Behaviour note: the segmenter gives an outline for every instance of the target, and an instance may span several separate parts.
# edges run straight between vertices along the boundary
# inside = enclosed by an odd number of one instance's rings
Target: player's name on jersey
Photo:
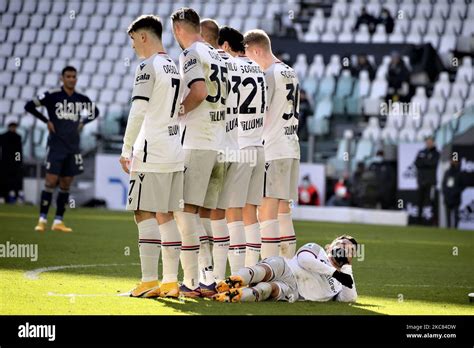
[[[237,127],[238,127],[238,117],[235,117],[230,120],[231,121],[226,122],[226,132],[230,132],[231,131]]]
[[[241,67],[241,73],[249,73],[258,74],[262,73],[262,71],[259,66],[253,65],[248,65],[242,64]]]
[[[283,70],[279,72],[281,73],[280,74],[284,77],[289,79],[296,78],[296,73],[294,71],[290,70]]]
[[[220,110],[218,111],[211,111],[209,112],[210,118],[212,122],[224,121],[225,120],[226,112],[225,110]]]
[[[237,64],[235,62],[227,61],[225,63],[226,65],[228,70],[234,72],[234,71],[237,72],[238,70]]]
[[[261,118],[258,118],[240,122],[242,130],[245,131],[258,128],[263,127],[263,117],[259,117]]]
[[[172,74],[179,75],[179,72],[175,65],[163,65],[163,71],[168,74]]]
[[[169,136],[174,136],[179,134],[179,125],[176,125],[172,126],[168,126]]]
[[[285,131],[285,135],[291,135],[296,134],[298,129],[298,125],[293,125],[291,126],[286,126],[284,127]]]
[[[63,102],[59,102],[55,104],[55,113],[58,119],[77,121],[80,117],[78,116],[93,117],[95,112],[96,107],[94,102],[69,102],[64,98]]]

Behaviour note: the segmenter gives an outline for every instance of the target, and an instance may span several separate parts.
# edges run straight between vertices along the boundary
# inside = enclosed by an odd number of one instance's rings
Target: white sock
[[[230,242],[228,256],[231,272],[234,273],[245,266],[245,250],[246,252],[245,230],[244,225],[242,221],[235,221],[227,224],[230,238]]]
[[[294,228],[291,213],[287,213],[283,214],[278,214],[278,219],[280,235],[281,242],[280,245],[280,256],[287,258],[291,258],[295,255],[296,249],[296,240]]]
[[[38,221],[43,223],[47,223],[47,219],[43,217],[39,217],[39,220]]]
[[[258,263],[260,255],[261,243],[260,232],[260,228],[258,223],[253,224],[245,226],[246,249],[245,258],[245,267],[249,267],[253,266]]]
[[[142,281],[146,282],[158,280],[158,266],[161,247],[160,233],[158,224],[155,218],[151,218],[140,222],[137,224],[139,233],[139,250],[142,274]]]
[[[184,212],[175,212],[174,215],[181,234],[182,244],[180,258],[184,275],[183,280],[183,284],[190,289],[195,290],[198,286],[199,279],[198,258],[200,245],[197,233],[198,228],[196,222],[196,214]]]
[[[209,238],[210,243],[212,246],[212,236],[213,236],[211,224],[211,219],[209,218],[200,218],[201,223],[204,228],[206,233]]]
[[[64,220],[58,219],[55,218],[53,221],[53,225],[62,223],[63,221]]]
[[[261,258],[264,259],[273,256],[279,256],[280,240],[279,225],[278,220],[274,219],[275,220],[270,220],[264,221],[260,223],[261,243]]]
[[[272,291],[272,287],[270,283],[265,282],[261,282],[252,287],[248,288],[244,288],[242,291],[241,302],[258,302],[267,300],[270,296]]]
[[[246,267],[241,269],[233,275],[237,275],[243,278],[244,283],[243,285],[255,284],[260,282],[265,278],[266,270],[263,266],[257,265],[250,267]]]
[[[229,232],[225,218],[220,220],[211,220],[211,224],[213,235],[213,247],[214,273],[216,280],[220,281],[224,279],[225,277],[230,238],[229,237]]]
[[[162,254],[163,272],[163,276],[162,283],[166,283],[177,282],[177,278],[179,266],[179,260],[181,248],[181,237],[175,219],[159,226],[161,234],[162,242]]]
[[[212,259],[211,247],[210,243],[210,239],[205,228],[203,224],[203,220],[209,220],[209,226],[210,224],[210,219],[201,219],[197,213],[196,215],[196,225],[198,228],[198,233],[200,241],[200,247],[198,260],[199,266],[199,282],[207,285],[211,284],[215,281],[214,277]]]

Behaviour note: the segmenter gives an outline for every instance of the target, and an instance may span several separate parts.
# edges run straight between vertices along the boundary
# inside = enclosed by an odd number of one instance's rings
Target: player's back
[[[298,262],[298,254],[302,252],[308,252],[314,256],[314,262],[318,263],[320,262],[328,266],[332,266],[325,251],[322,247],[315,243],[308,243],[301,247],[293,258],[289,260],[286,260],[296,279],[299,293],[305,300],[316,301],[326,301],[330,300],[342,290],[342,284],[332,277],[332,276],[308,271],[300,266]]]
[[[298,128],[299,98],[299,84],[296,74],[293,69],[280,61],[276,61],[265,71],[265,75],[268,88],[268,110],[266,114],[263,134],[265,151],[265,157],[267,161],[285,158],[300,159],[300,150],[297,132]]]
[[[264,123],[264,117],[267,104],[266,97],[266,84],[263,72],[258,65],[247,57],[236,57],[235,60],[237,62],[239,70],[238,81],[240,105],[238,116],[239,121],[238,136],[239,147],[242,149],[251,146],[262,146]]]
[[[226,97],[225,135],[223,141],[222,149],[227,149],[238,150],[238,116],[239,90],[236,88],[232,88],[235,80],[239,78],[237,62],[234,57],[233,57],[223,50],[219,49],[218,51],[226,66],[228,75],[227,78],[227,99]]]
[[[146,93],[149,97],[148,106],[143,123],[136,141],[134,145],[134,156],[137,156],[143,163],[156,163],[160,164],[184,162],[184,156],[180,142],[179,126],[178,115],[179,103],[183,88],[181,79],[178,68],[171,58],[165,53],[160,52],[152,56],[140,64],[137,68],[136,79],[135,83],[148,82],[147,80],[153,80],[153,85],[146,87],[152,90]]]
[[[228,72],[224,61],[218,51],[208,44],[201,42],[196,42],[192,45],[183,51],[180,57],[180,68],[185,86],[185,95],[189,93],[189,87],[196,81],[204,81],[208,91],[208,95],[204,101],[196,108],[186,113],[181,119],[181,128],[183,139],[183,148],[190,149],[217,150],[221,148],[225,131],[226,97],[227,99],[227,80]]]

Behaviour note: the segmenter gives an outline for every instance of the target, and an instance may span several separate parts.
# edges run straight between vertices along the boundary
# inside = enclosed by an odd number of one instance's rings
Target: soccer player
[[[289,258],[293,257],[296,247],[296,241],[289,202],[297,200],[300,151],[299,142],[297,134],[298,126],[299,98],[299,85],[297,77],[293,69],[277,59],[272,52],[270,39],[263,30],[251,30],[244,35],[244,42],[246,55],[257,63],[264,71],[268,88],[267,95],[268,109],[265,119],[263,134],[265,156],[264,197],[259,212],[259,216],[262,246],[261,251],[262,260],[267,257],[280,255]]]
[[[200,206],[199,211],[200,219],[203,227],[200,231],[201,247],[199,257],[200,269],[205,269],[212,265],[213,271],[213,275],[208,272],[201,272],[201,281],[205,284],[209,284],[215,281],[220,281],[224,279],[226,270],[230,239],[229,232],[225,218],[225,208],[208,209]],[[229,55],[218,48],[217,40],[219,29],[217,22],[211,19],[204,19],[200,21],[201,31],[201,35],[204,41],[217,50],[227,67],[227,81],[229,82],[232,72],[228,63]],[[224,167],[223,178],[218,180],[211,179],[210,185],[216,186],[219,192],[219,197],[224,183],[228,166],[227,160],[224,155],[228,132],[222,139],[222,143],[217,149],[220,153],[218,159]],[[226,131],[229,115],[226,112]],[[210,250],[210,240],[213,244],[212,255]],[[230,94],[227,95],[226,102],[226,106],[229,102]],[[229,93],[228,82],[227,84],[227,93]],[[209,276],[207,280],[205,276]]]
[[[235,29],[228,27],[222,27],[219,32],[218,43],[221,48],[230,55],[228,66],[230,86],[230,92],[228,100],[226,127],[229,152],[238,154],[230,164],[219,203],[226,208],[226,216],[230,233],[230,242],[229,260],[231,271],[235,272],[245,266],[253,266],[258,262],[260,251],[260,234],[257,216],[257,208],[262,202],[265,159],[262,142],[265,108],[266,110],[266,88],[265,77],[259,66],[245,55],[245,49],[243,43],[243,35]]]
[[[351,236],[344,235],[335,239],[325,250],[316,243],[309,243],[300,248],[297,253],[291,260],[278,256],[265,259],[255,266],[242,269],[222,282],[217,286],[219,293],[213,299],[222,302],[253,302],[264,301],[268,299],[291,302],[298,301],[325,301],[356,302],[357,294],[352,273],[352,259],[357,247],[357,241]],[[250,287],[243,288],[246,284]]]
[[[132,104],[126,129],[120,162],[124,171],[130,174],[130,185],[127,203],[127,210],[133,210],[139,234],[139,250],[142,274],[141,283],[131,291],[131,297],[179,297],[179,289],[177,279],[181,242],[180,234],[172,213],[181,210],[183,191],[184,154],[180,142],[178,116],[179,102],[182,90],[182,84],[178,68],[164,51],[161,39],[162,35],[162,25],[160,19],[153,15],[142,15],[133,21],[127,30],[132,41],[132,45],[138,57],[145,59],[137,66],[132,96]],[[161,248],[163,252],[163,277],[161,287],[158,281],[158,265]]]
[[[60,232],[72,232],[72,228],[68,227],[64,224],[63,219],[69,199],[69,190],[75,176],[83,172],[83,160],[80,151],[80,133],[84,125],[98,117],[99,111],[87,96],[79,93],[74,89],[77,83],[77,70],[71,66],[67,66],[62,70],[61,79],[63,84],[60,88],[49,91],[25,103],[25,110],[46,124],[49,131],[46,164],[45,186],[41,194],[40,215],[34,231],[45,232],[47,225],[47,217],[54,190],[59,185],[59,191],[56,202],[56,214],[51,229]],[[35,108],[43,106],[47,108],[48,118]]]
[[[200,16],[191,8],[181,8],[171,15],[174,36],[183,50],[180,56],[180,70],[185,88],[185,95],[180,108],[180,122],[183,146],[185,154],[184,193],[184,211],[174,214],[182,233],[182,244],[181,261],[184,273],[183,284],[180,289],[182,294],[189,297],[212,296],[215,292],[215,283],[213,277],[212,266],[200,271],[208,273],[207,279],[211,279],[211,284],[199,284],[199,269],[198,265],[199,241],[200,219],[198,213],[199,206],[209,209],[216,209],[219,190],[222,185],[224,164],[218,161],[218,152],[225,134],[225,107],[227,95],[227,69],[220,54],[211,46],[203,41],[200,31]]]

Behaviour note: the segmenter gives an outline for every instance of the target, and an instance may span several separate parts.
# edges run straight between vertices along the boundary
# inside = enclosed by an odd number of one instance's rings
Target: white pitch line
[[[441,285],[421,284],[364,284],[362,285],[369,286],[375,286],[396,287],[405,287],[426,288],[453,288],[470,289],[474,288],[473,286],[461,285]]]
[[[48,296],[61,297],[107,297],[118,296],[120,295],[104,294],[60,294],[52,292],[48,292],[47,295]]]
[[[75,265],[71,265],[53,266],[40,268],[25,272],[24,276],[28,279],[33,280],[38,280],[41,273],[60,270],[66,269],[85,268],[103,267],[118,266],[127,266],[134,265],[132,266],[141,265],[138,263],[129,263],[127,264],[93,264],[87,265],[83,264]]]

